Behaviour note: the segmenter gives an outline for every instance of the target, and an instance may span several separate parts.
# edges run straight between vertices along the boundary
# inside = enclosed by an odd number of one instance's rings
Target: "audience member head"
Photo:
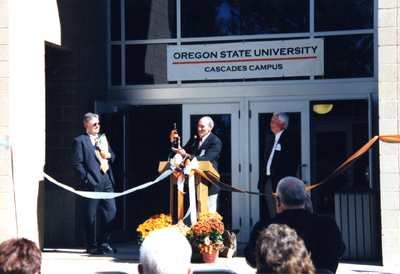
[[[314,273],[314,267],[312,261],[303,241],[297,234],[296,231],[283,224],[272,224],[261,232],[257,241],[256,250],[256,259],[257,273],[288,273],[292,274],[299,273],[305,273],[310,274]]]
[[[155,230],[145,237],[140,249],[140,263],[138,267],[139,273],[152,274],[185,274],[192,273],[191,264],[190,266],[191,261],[192,251],[191,247],[186,237],[176,230],[172,228],[165,228],[163,229]]]
[[[35,274],[40,273],[42,259],[42,255],[36,244],[32,241],[24,238],[13,238],[0,243],[0,274],[12,274],[16,273],[21,274]]]
[[[305,185],[302,181],[295,177],[289,177],[284,178],[280,180],[277,186],[276,198],[277,202],[277,208],[278,214],[284,210],[289,209],[304,208],[307,195]]]

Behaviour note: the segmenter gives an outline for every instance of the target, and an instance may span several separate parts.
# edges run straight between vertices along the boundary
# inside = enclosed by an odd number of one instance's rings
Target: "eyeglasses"
[[[94,123],[93,126],[95,126],[99,125],[100,127],[100,122],[96,123]]]

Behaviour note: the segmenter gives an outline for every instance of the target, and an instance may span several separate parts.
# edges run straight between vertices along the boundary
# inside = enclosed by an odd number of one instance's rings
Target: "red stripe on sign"
[[[298,57],[280,58],[276,58],[256,59],[252,59],[232,60],[225,60],[205,61],[199,61],[179,62],[173,62],[174,65],[191,64],[195,64],[214,63],[223,63],[242,62],[247,62],[266,61],[270,61],[289,60],[296,60],[313,59],[317,59],[317,56],[312,56],[308,57]]]

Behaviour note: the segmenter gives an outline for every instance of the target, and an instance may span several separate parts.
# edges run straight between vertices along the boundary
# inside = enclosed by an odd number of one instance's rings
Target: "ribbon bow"
[[[184,189],[184,181],[187,180],[189,187],[189,193],[190,213],[192,225],[197,222],[197,218],[195,194],[195,184],[194,175],[196,170],[198,170],[199,166],[196,158],[190,159],[190,157],[183,158],[180,154],[176,154],[170,161],[172,173],[177,179],[177,189],[183,193],[186,193],[182,190]]]
[[[170,161],[172,173],[177,179],[178,190],[184,193],[183,188],[185,179],[189,180],[195,174],[195,170],[199,168],[199,166],[196,158],[192,159],[191,161],[189,157],[187,157],[183,158],[180,154],[176,154]]]

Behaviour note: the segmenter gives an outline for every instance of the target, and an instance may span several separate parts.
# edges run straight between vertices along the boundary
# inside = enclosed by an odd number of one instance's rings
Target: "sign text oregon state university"
[[[167,50],[168,76],[168,81],[191,80],[218,79],[232,79],[255,78],[277,77],[310,76],[323,75],[324,71],[323,60],[323,56],[324,50],[323,39],[305,39],[303,40],[293,40],[262,42],[234,43],[198,45],[168,46]]]

